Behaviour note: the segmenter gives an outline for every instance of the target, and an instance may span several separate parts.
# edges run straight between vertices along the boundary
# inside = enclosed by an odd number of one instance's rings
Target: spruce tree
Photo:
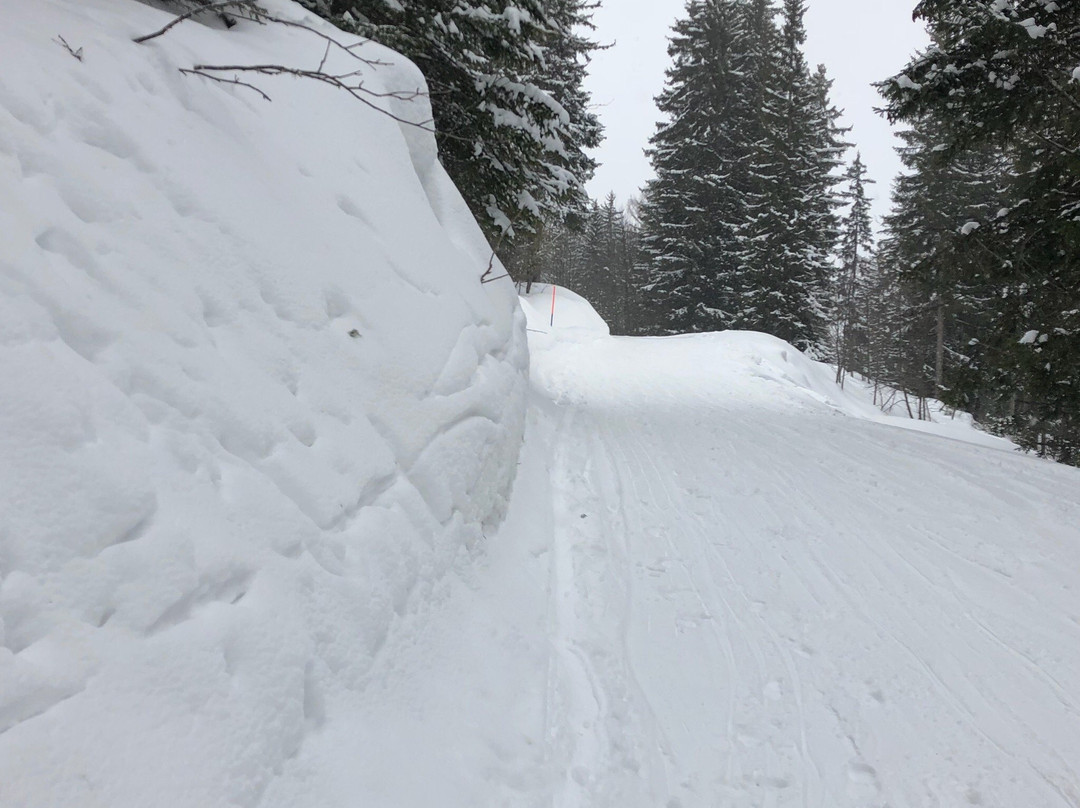
[[[742,281],[739,285],[741,305],[730,326],[768,331],[804,349],[816,347],[824,341],[825,324],[822,310],[836,233],[834,171],[844,147],[834,111],[828,101],[829,82],[822,67],[811,76],[803,52],[806,36],[804,22],[805,0],[785,0],[782,10],[782,27],[775,38],[764,21],[757,22],[761,34],[754,40],[764,46],[757,68],[760,91],[758,139],[754,151],[750,215],[745,231]],[[755,4],[755,16],[762,13]]]
[[[391,47],[416,62],[428,80],[440,160],[492,241],[501,244],[586,208],[585,185],[596,165],[585,151],[600,144],[601,130],[582,85],[589,53],[597,46],[586,37],[592,5],[586,0],[517,0],[513,6],[491,0],[305,0],[305,5],[339,25]]]
[[[865,187],[872,182],[861,159],[861,155],[857,153],[854,160],[845,173],[844,178],[847,186],[844,198],[851,206],[841,223],[839,258],[834,284],[834,347],[837,366],[837,382],[842,384],[846,373],[854,371],[866,373],[869,368],[869,315],[868,296],[873,283],[873,233],[869,199]]]
[[[934,44],[895,77],[880,85],[891,119],[915,124],[930,119],[938,125],[937,168],[952,165],[984,148],[997,149],[1008,159],[1007,202],[991,218],[965,223],[956,252],[963,266],[978,266],[994,288],[992,318],[981,332],[977,398],[1025,446],[1070,462],[1080,462],[1080,152],[1076,146],[1080,128],[1080,4],[1037,0],[998,0],[990,5],[949,0],[923,0],[915,14],[926,22]],[[991,262],[979,258],[979,253],[994,257]]]
[[[688,0],[685,17],[675,23],[668,51],[673,63],[666,72],[666,86],[656,102],[666,120],[658,126],[648,151],[656,176],[646,187],[642,208],[642,250],[649,279],[640,292],[648,308],[658,313],[653,328],[661,333],[715,330],[727,326],[739,306],[737,284],[747,212],[748,162],[757,115],[748,79],[752,74],[752,37],[746,5],[736,0]]]
[[[806,349],[818,345],[823,338],[822,302],[836,229],[833,171],[844,146],[828,96],[829,84],[822,71],[811,75],[803,55],[805,2],[785,0],[782,28],[776,27],[776,12],[769,0],[693,0],[675,27],[669,50],[672,60],[665,89],[656,102],[667,120],[658,126],[649,152],[657,177],[647,186],[642,214],[642,253],[649,280],[643,292],[663,315],[656,324],[659,331],[693,331],[738,328],[767,331]]]
[[[893,208],[885,223],[890,259],[912,295],[911,317],[925,321],[910,349],[924,356],[927,376],[934,383],[928,393],[965,409],[984,413],[979,372],[983,362],[980,336],[996,317],[997,299],[995,283],[997,256],[984,249],[972,249],[973,227],[993,228],[998,214],[1008,203],[1009,162],[999,149],[985,146],[967,151],[942,164],[940,158],[939,126],[927,120],[900,134],[904,144],[899,150],[908,173],[899,178],[894,189]]]

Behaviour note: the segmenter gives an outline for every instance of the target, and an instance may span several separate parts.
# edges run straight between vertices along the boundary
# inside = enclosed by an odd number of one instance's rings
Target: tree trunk
[[[943,373],[945,338],[945,307],[943,302],[939,300],[937,308],[936,329],[935,383],[935,389],[939,398],[943,385]]]

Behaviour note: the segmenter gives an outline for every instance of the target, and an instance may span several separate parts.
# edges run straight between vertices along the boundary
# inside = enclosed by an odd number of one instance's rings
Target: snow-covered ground
[[[526,474],[514,496],[512,519],[550,503],[544,541],[504,529],[499,540],[528,542],[550,571],[546,591],[552,647],[546,690],[546,736],[566,775],[553,789],[553,804],[567,806],[1078,806],[1080,797],[1080,472],[1017,454],[1007,444],[957,421],[931,425],[880,415],[857,385],[841,391],[832,382],[832,372],[765,334],[731,333],[652,339],[615,338],[557,327],[533,319],[531,337],[534,407],[527,446],[548,452],[549,486],[530,498]]]
[[[1080,472],[1023,456],[959,418],[927,424],[881,414],[858,383],[836,388],[831,371],[765,334],[731,333],[652,339],[615,338],[587,303],[567,290],[540,287],[519,306],[509,281],[479,284],[491,252],[436,161],[431,136],[321,87],[284,79],[254,78],[274,101],[177,72],[200,61],[319,63],[324,45],[302,29],[243,25],[229,31],[190,22],[143,46],[130,42],[171,18],[133,0],[40,0],[0,5],[0,521],[0,808],[355,808],[633,808],[1080,807]],[[421,79],[400,57],[369,45],[371,90],[415,90]],[[319,24],[287,0],[266,0],[277,15]],[[423,100],[393,104],[398,117],[426,120]]]
[[[319,65],[325,42],[303,29],[243,23],[229,31],[188,21],[143,46],[131,42],[175,17],[132,0],[37,0],[0,3],[0,646],[0,807],[251,806],[275,793],[301,794],[287,805],[311,805],[327,770],[298,760],[312,737],[332,731],[361,693],[390,628],[504,512],[523,433],[527,359],[524,326],[511,282],[479,283],[491,254],[474,220],[436,161],[434,139],[321,84],[251,76],[274,100],[178,72],[196,63]],[[418,90],[422,77],[395,54],[372,45],[359,52],[384,63],[364,75],[372,92]],[[423,98],[393,103],[396,116],[424,122],[431,112]],[[285,18],[321,24],[290,2],[270,0],[263,5]],[[357,67],[339,52],[330,54],[330,70]]]
[[[318,805],[347,805],[351,794],[389,808],[499,806],[610,808],[1029,806],[1077,806],[1080,783],[1080,599],[1074,579],[1080,564],[1080,472],[1016,454],[1007,443],[951,421],[944,435],[924,434],[937,426],[882,416],[855,387],[835,388],[831,371],[767,335],[731,333],[657,339],[612,338],[584,300],[558,289],[554,329],[550,327],[550,288],[522,301],[530,320],[532,398],[524,450],[507,520],[479,553],[455,566],[423,608],[405,616],[389,634],[358,715],[303,749],[317,760],[348,759]]]

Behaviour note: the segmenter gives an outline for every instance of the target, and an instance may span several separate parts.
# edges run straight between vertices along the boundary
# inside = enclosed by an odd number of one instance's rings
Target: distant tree
[[[836,113],[828,100],[829,83],[822,70],[811,75],[804,56],[804,0],[784,0],[781,27],[776,27],[776,10],[768,0],[691,0],[671,39],[666,87],[656,101],[665,118],[651,140],[650,156],[657,177],[647,186],[642,211],[642,260],[647,279],[641,290],[656,306],[655,330],[660,333],[738,328],[768,331],[805,349],[819,345],[824,338],[823,300],[836,232],[835,170],[844,147]]]
[[[760,53],[756,59],[759,125],[751,163],[749,219],[744,229],[740,304],[728,326],[767,331],[805,349],[816,348],[826,340],[822,303],[825,297],[837,232],[834,171],[846,146],[836,121],[838,114],[828,101],[830,83],[821,67],[811,75],[803,53],[806,37],[804,0],[784,0],[781,13],[782,23],[778,37],[770,33],[771,8],[760,2],[752,6]]]
[[[865,373],[868,367],[869,325],[868,297],[873,284],[872,271],[874,267],[874,242],[870,203],[865,186],[873,183],[858,152],[844,176],[847,187],[843,197],[850,207],[840,226],[839,261],[835,271],[833,320],[834,346],[837,369],[836,382],[842,385],[846,374],[855,371]]]
[[[633,287],[632,280],[636,259],[633,226],[627,219],[624,211],[617,206],[614,194],[610,192],[602,203],[594,203],[586,224],[583,235],[579,291],[592,302],[614,333],[629,333]]]
[[[759,93],[754,86],[758,73],[748,5],[737,0],[689,0],[684,17],[675,23],[668,50],[672,63],[666,73],[666,86],[656,101],[665,121],[658,126],[647,151],[656,175],[646,188],[642,208],[642,258],[648,278],[641,291],[651,299],[656,316],[653,328],[662,333],[724,329],[739,307],[738,279],[748,207],[750,149],[757,139]]]
[[[609,193],[602,202],[592,202],[586,216],[571,223],[554,224],[545,227],[531,238],[514,244],[513,260],[526,271],[530,282],[556,283],[573,290],[589,300],[615,334],[633,333],[638,327],[637,317],[641,310],[637,296],[634,274],[637,266],[638,228],[633,214],[619,207],[613,194]]]
[[[931,317],[932,348],[927,348],[925,339],[911,348],[928,352],[927,367],[933,382],[933,395],[966,408],[975,408],[979,385],[974,371],[980,365],[979,334],[992,325],[997,298],[994,278],[998,258],[984,249],[971,250],[973,227],[994,227],[997,215],[1008,204],[1009,162],[997,147],[982,146],[965,152],[944,163],[940,159],[939,127],[931,121],[919,121],[913,128],[900,134],[904,144],[899,150],[907,172],[899,178],[894,189],[893,210],[885,220],[889,257],[913,296],[912,315]]]

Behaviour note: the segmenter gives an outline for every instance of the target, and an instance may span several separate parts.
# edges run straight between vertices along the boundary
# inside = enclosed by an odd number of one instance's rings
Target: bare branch
[[[317,69],[319,72],[323,72],[324,69],[331,50],[331,44],[327,42],[325,50],[323,56]]]
[[[342,90],[366,105],[400,123],[416,127],[434,135],[433,120],[419,122],[402,118],[373,102],[371,98],[392,98],[402,100],[413,100],[424,95],[421,91],[397,91],[382,93],[370,90],[364,87],[362,82],[348,83],[346,79],[354,77],[355,73],[344,74],[340,76],[313,70],[307,70],[279,65],[268,64],[264,65],[196,65],[189,69],[182,69],[181,72],[221,80],[215,73],[236,72],[248,72],[271,76],[288,75],[314,80]],[[243,82],[235,81],[227,81],[242,86],[252,86]],[[269,100],[264,92],[260,91],[260,95]]]
[[[256,86],[247,82],[244,82],[236,78],[227,78],[202,72],[197,69],[187,69],[181,68],[180,72],[184,74],[197,75],[219,83],[228,84],[244,87],[252,90],[258,94],[265,100],[269,102],[273,100],[266,93]]]
[[[257,20],[266,15],[261,14],[254,0],[221,0],[213,2],[198,7],[177,17],[162,28],[152,33],[132,40],[138,45],[163,35],[175,26],[202,13],[214,11],[223,11],[229,9],[247,10],[253,12],[253,19]]]
[[[267,93],[252,84],[234,77],[226,78],[218,74],[246,72],[272,76],[287,75],[318,81],[344,91],[360,102],[402,124],[413,126],[441,138],[458,137],[447,133],[436,133],[431,119],[419,122],[403,118],[375,103],[373,99],[388,99],[412,101],[427,95],[420,90],[380,92],[366,88],[362,79],[363,69],[340,73],[328,73],[326,68],[332,53],[338,50],[365,67],[391,66],[387,62],[365,58],[356,51],[369,41],[363,40],[347,45],[332,36],[304,23],[272,16],[258,6],[255,0],[219,0],[201,6],[178,17],[158,31],[136,39],[135,43],[142,43],[164,34],[181,22],[203,12],[227,9],[240,10],[251,14],[249,18],[263,24],[272,23],[305,31],[323,40],[326,45],[318,65],[314,70],[270,64],[246,65],[210,65],[200,64],[180,70],[184,74],[200,76],[218,82],[252,89],[267,101],[271,100]]]
[[[489,276],[492,272],[494,268],[494,262],[496,255],[493,249],[487,268],[481,276],[480,279],[481,284],[487,283],[490,280],[494,280],[497,278],[489,278]]]
[[[368,66],[389,66],[389,63],[359,56],[355,51],[367,44],[370,40],[362,39],[350,45],[345,45],[333,37],[306,24],[273,16],[264,15],[265,19],[270,22],[306,31],[324,40],[330,48],[336,48],[343,51],[353,58]]]
[[[61,36],[58,35],[56,42],[64,47],[70,55],[71,55],[79,61],[83,61],[83,48],[81,47],[76,50]]]

